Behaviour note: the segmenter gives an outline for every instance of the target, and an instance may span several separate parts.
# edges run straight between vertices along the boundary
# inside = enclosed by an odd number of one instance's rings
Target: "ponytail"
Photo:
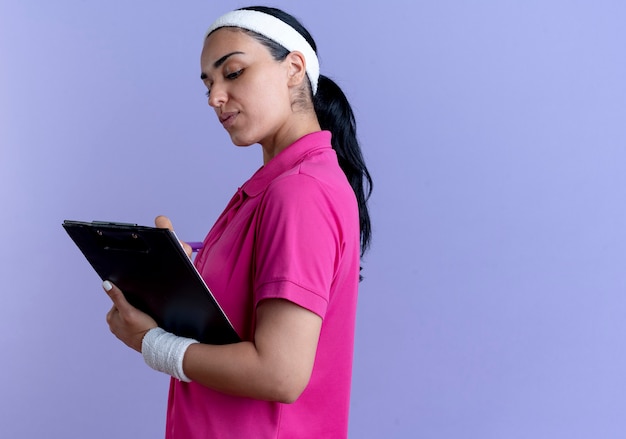
[[[324,75],[319,75],[318,90],[314,97],[314,107],[321,129],[332,132],[332,147],[337,153],[339,164],[346,176],[357,198],[359,212],[361,255],[362,257],[369,246],[371,237],[371,225],[367,203],[373,187],[372,179],[366,167],[356,134],[356,121],[351,107],[345,95],[336,83]]]
[[[361,257],[369,247],[371,236],[371,226],[367,203],[373,188],[372,179],[366,167],[356,135],[356,121],[350,105],[346,97],[338,85],[326,76],[319,75],[316,93],[313,97],[313,105],[321,128],[332,133],[332,146],[338,157],[339,164],[346,176],[356,196],[358,204],[360,228],[360,243]],[[275,8],[260,6],[241,8],[256,11],[271,15],[289,25],[304,37],[313,50],[317,52],[316,44],[311,35],[297,19],[283,11]],[[275,60],[282,61],[289,54],[288,50],[275,41],[256,32],[242,29],[268,48]]]

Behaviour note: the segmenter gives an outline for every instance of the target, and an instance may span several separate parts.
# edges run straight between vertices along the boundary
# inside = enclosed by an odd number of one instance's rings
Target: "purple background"
[[[626,5],[620,1],[483,1],[275,2],[302,19],[318,41],[322,70],[340,83],[355,107],[364,152],[376,183],[371,206],[375,240],[366,260],[359,304],[350,438],[626,438],[626,356],[624,349],[626,290]],[[221,13],[249,3],[240,1],[0,1],[0,269],[2,308],[0,323],[0,436],[4,438],[162,438],[168,378],[147,368],[139,355],[123,347],[108,331],[103,318],[110,305],[95,275],[61,228],[62,219],[113,220],[151,224],[155,214],[170,214],[182,239],[201,240],[238,185],[261,164],[260,148],[234,148],[206,104],[199,76],[199,53],[205,28]]]

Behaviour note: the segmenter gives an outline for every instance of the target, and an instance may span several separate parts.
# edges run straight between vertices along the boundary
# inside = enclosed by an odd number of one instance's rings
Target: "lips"
[[[225,129],[227,129],[231,126],[232,126],[239,113],[237,112],[226,112],[219,115],[219,119]]]

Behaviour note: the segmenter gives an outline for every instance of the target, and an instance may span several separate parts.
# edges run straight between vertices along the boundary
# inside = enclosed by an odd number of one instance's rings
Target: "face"
[[[214,109],[219,120],[230,135],[232,141],[235,145],[244,146],[260,143],[265,147],[272,144],[284,128],[292,112],[289,85],[289,63],[274,60],[268,49],[248,34],[232,28],[221,28],[212,33],[205,42],[201,56],[201,77],[207,89],[208,103]]]

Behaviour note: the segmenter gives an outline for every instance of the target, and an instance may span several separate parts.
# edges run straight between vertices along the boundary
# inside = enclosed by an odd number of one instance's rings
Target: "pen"
[[[196,252],[203,248],[203,242],[187,242],[187,244],[191,246],[192,250],[192,252]]]

